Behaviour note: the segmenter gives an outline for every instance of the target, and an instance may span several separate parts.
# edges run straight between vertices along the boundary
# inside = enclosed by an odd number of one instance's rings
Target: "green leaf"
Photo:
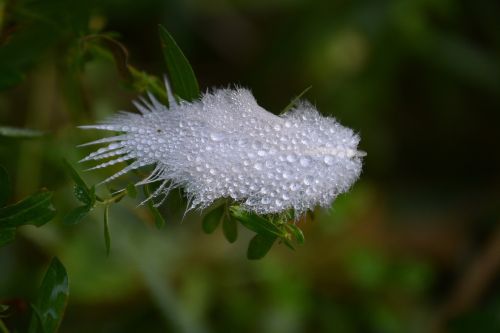
[[[205,216],[202,221],[202,227],[204,232],[208,234],[209,234],[213,233],[220,223],[220,222],[225,211],[225,204],[223,204],[218,207],[213,209],[205,215]]]
[[[52,205],[52,192],[45,191],[41,191],[28,197],[17,203],[1,208],[0,209],[0,245],[4,245],[14,239],[15,233],[15,229],[20,226],[30,224],[38,227],[50,221],[55,215],[55,211]]]
[[[63,219],[63,224],[68,225],[74,225],[79,223],[90,211],[91,210],[89,206],[81,206],[74,209],[66,215]]]
[[[132,198],[136,198],[137,196],[137,190],[134,184],[130,183],[126,186],[127,195]]]
[[[238,206],[234,206],[230,208],[231,215],[247,228],[259,234],[267,235],[272,236],[284,237],[284,233],[275,225],[271,222],[265,218],[256,214],[245,211]]]
[[[71,177],[75,183],[74,193],[78,200],[90,207],[94,206],[96,201],[95,188],[94,186],[88,187],[84,180],[81,177],[72,165],[66,160],[63,161]]]
[[[160,229],[165,225],[165,221],[158,209],[156,208],[151,200],[147,200],[147,205],[154,218],[156,227]],[[149,198],[151,195],[149,187],[149,185],[146,185],[143,187],[146,198]]]
[[[166,64],[170,83],[175,94],[182,99],[188,101],[192,101],[199,98],[200,93],[198,83],[194,74],[193,70],[185,56],[172,37],[163,26],[159,25],[159,32],[163,54]]]
[[[106,251],[107,256],[109,256],[110,250],[110,244],[111,242],[109,228],[109,205],[106,205],[104,209],[104,236]]]
[[[271,248],[277,238],[276,236],[271,236],[260,234],[256,234],[251,240],[248,247],[247,252],[247,258],[251,260],[255,260],[263,258],[268,252]]]
[[[43,332],[46,333],[53,333],[57,332],[63,317],[65,310],[69,294],[69,283],[67,274],[65,269],[61,262],[55,257],[51,263],[45,275],[41,285],[37,299],[34,305],[39,315],[39,319],[34,312],[31,318],[29,329],[29,333]]]
[[[235,242],[237,238],[238,233],[237,232],[237,225],[236,221],[230,214],[226,212],[223,217],[223,224],[222,222],[223,233],[226,239],[231,243]]]
[[[39,324],[37,325],[44,325],[43,324],[43,320],[39,309],[34,304],[30,303],[30,307],[32,310],[33,315],[32,316],[32,321],[36,320],[36,324],[33,325]],[[41,329],[42,333],[45,333],[43,326],[41,326]],[[30,328],[31,326],[31,320],[30,322]],[[36,330],[35,331],[36,333]]]
[[[293,223],[290,223],[286,225],[295,238],[298,244],[304,244],[305,240],[304,234],[303,234],[302,230]]]
[[[310,86],[305,89],[298,95],[294,97],[286,107],[282,110],[280,114],[283,114],[287,112],[294,107],[297,103],[312,87],[313,86]]]
[[[0,164],[0,206],[3,206],[11,196],[11,186],[9,177],[6,170]]]
[[[26,139],[37,138],[44,135],[42,131],[30,129],[19,128],[3,126],[0,126],[0,136],[10,137],[15,138]]]

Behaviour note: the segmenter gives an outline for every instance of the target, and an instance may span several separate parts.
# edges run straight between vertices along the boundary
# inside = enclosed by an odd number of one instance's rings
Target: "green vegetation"
[[[0,332],[289,332],[495,332],[500,331],[498,277],[500,238],[498,127],[500,119],[500,5],[492,0],[435,2],[423,0],[394,1],[232,1],[212,3],[152,0],[124,1],[0,0]],[[235,202],[221,201],[209,209],[184,215],[187,202],[181,190],[172,191],[162,206],[138,205],[154,191],[154,186],[134,187],[150,170],[146,169],[120,178],[106,186],[94,186],[120,167],[88,172],[78,162],[89,150],[79,145],[97,138],[97,133],[76,129],[80,125],[95,123],[121,110],[134,110],[131,101],[149,91],[165,104],[169,100],[162,83],[167,72],[176,98],[192,101],[209,87],[235,84],[249,87],[263,106],[278,114],[304,97],[344,124],[361,131],[361,149],[368,152],[362,177],[349,194],[338,198],[330,210],[317,210],[297,219],[291,214],[260,216],[242,211]]]

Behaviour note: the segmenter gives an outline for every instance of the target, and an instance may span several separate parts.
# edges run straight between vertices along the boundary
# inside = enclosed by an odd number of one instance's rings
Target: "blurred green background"
[[[69,271],[70,297],[61,332],[500,332],[500,113],[500,2],[492,0],[461,1],[445,0],[352,1],[338,0],[216,1],[98,0],[5,0],[0,3],[0,125],[35,129],[48,133],[40,139],[19,139],[0,136],[0,161],[13,180],[14,202],[43,187],[55,192],[56,219],[41,228],[21,227],[14,243],[0,249],[0,302],[12,305],[12,315],[3,321],[14,332],[25,332],[32,302],[50,258],[57,255]],[[314,219],[300,222],[307,241],[294,252],[279,244],[261,261],[248,261],[244,254],[252,233],[241,228],[238,242],[229,245],[219,229],[212,236],[202,233],[199,214],[191,213],[182,221],[185,203],[179,191],[174,191],[161,209],[167,224],[158,231],[148,210],[137,206],[140,199],[125,199],[110,210],[111,254],[106,258],[102,229],[102,210],[97,209],[77,226],[63,226],[61,218],[77,205],[62,158],[74,163],[91,151],[75,146],[99,137],[100,133],[78,130],[75,126],[96,122],[120,110],[130,110],[140,88],[125,81],[105,44],[89,43],[90,36],[103,32],[119,41],[128,51],[130,65],[159,77],[165,72],[157,31],[158,23],[170,30],[192,65],[203,90],[237,84],[251,88],[260,104],[276,114],[307,86],[313,86],[306,96],[324,115],[331,115],[361,134],[360,148],[368,152],[360,180],[328,210],[315,210]],[[94,185],[114,170],[82,173],[87,182]],[[117,189],[140,178],[130,174],[112,185]]]

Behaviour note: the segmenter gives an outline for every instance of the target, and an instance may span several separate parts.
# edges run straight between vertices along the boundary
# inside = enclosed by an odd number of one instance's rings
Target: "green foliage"
[[[200,93],[198,83],[190,64],[175,41],[165,28],[160,25],[159,30],[162,49],[169,76],[168,77],[174,92],[178,97],[184,100],[189,101],[199,98]]]
[[[276,240],[278,239],[288,247],[293,250],[294,248],[291,242],[293,240],[300,245],[304,243],[304,236],[302,232],[298,227],[293,220],[294,216],[292,211],[277,215],[261,216],[257,214],[244,211],[238,206],[232,206],[230,210],[232,216],[248,229],[256,232],[259,237],[254,237],[250,243],[247,253],[248,259],[260,259],[268,252]]]
[[[163,217],[159,211],[154,205],[151,199],[147,201],[147,206],[149,210],[153,216],[155,225],[158,229],[160,229],[165,225],[165,221]],[[150,192],[149,184],[144,186],[144,193],[146,198],[150,198],[152,193]]]
[[[238,230],[236,220],[229,214],[228,213],[226,208],[223,215],[222,224],[223,233],[225,237],[230,243],[234,243],[237,239],[238,234]]]
[[[30,323],[29,329],[29,333],[35,333],[39,332],[46,333],[56,333],[62,321],[69,295],[69,282],[65,267],[62,264],[56,257],[51,262],[41,284],[36,302],[32,305],[33,313]]]
[[[202,227],[204,232],[208,234],[210,234],[214,232],[219,225],[221,221],[224,214],[225,214],[226,206],[227,205],[223,204],[213,209],[207,213],[204,217],[202,221]]]
[[[0,166],[0,206],[4,207],[0,207],[0,246],[4,246],[14,240],[17,228],[24,225],[33,225],[38,227],[43,225],[50,221],[55,215],[55,210],[52,204],[52,192],[42,190],[12,205],[4,206],[7,200],[10,195],[10,182],[7,174],[4,168]]]
[[[268,234],[256,234],[251,240],[248,247],[247,254],[247,259],[254,260],[263,258],[271,248],[277,238],[276,236],[272,236]]]
[[[97,198],[95,192],[95,186],[89,187],[70,163],[65,160],[64,163],[72,179],[75,183],[74,188],[74,192],[75,196],[83,205],[76,208],[69,212],[64,218],[64,224],[69,225],[76,224],[80,222],[94,207],[96,203]]]
[[[50,200],[62,216],[74,209],[72,220],[84,217],[85,224],[66,226],[58,218],[38,229],[30,227],[0,228],[0,243],[23,237],[0,251],[0,312],[0,332],[27,332],[27,314],[41,264],[54,255],[62,257],[71,279],[71,317],[61,325],[60,332],[183,332],[429,332],[429,323],[441,320],[444,332],[499,332],[499,306],[494,270],[483,269],[497,266],[487,252],[498,224],[498,157],[494,154],[500,106],[500,25],[497,2],[492,0],[456,1],[333,2],[329,1],[248,1],[186,4],[165,1],[7,0],[0,3],[0,160],[10,176],[0,167],[0,209],[25,199],[44,186],[54,194]],[[74,187],[63,174],[62,156],[73,162],[81,157],[75,146],[94,138],[95,133],[75,130],[78,125],[94,123],[121,109],[130,109],[130,99],[149,91],[164,103],[168,103],[161,75],[164,67],[157,34],[158,17],[169,26],[179,45],[187,45],[202,88],[235,83],[250,87],[264,106],[280,111],[292,94],[311,84],[316,88],[306,95],[323,112],[360,131],[362,149],[370,152],[362,179],[348,195],[339,197],[330,212],[316,211],[313,224],[294,216],[259,216],[272,225],[258,221],[236,221],[240,240],[251,233],[247,257],[260,257],[270,245],[270,229],[281,233],[271,246],[302,244],[306,232],[309,244],[295,253],[283,253],[255,262],[232,256],[231,250],[240,251],[240,244],[219,244],[220,237],[199,235],[198,214],[187,214],[183,223],[164,232],[142,226],[141,221],[180,220],[185,204],[175,190],[159,212],[151,203],[136,207],[146,196],[129,184],[137,179],[123,177],[112,184],[123,191],[108,193],[106,186],[98,187],[93,212],[87,213],[92,198],[79,187],[72,199],[66,196]],[[103,210],[111,210],[112,254],[106,258],[103,239]],[[440,305],[456,305],[468,296],[476,300],[446,320]],[[82,174],[89,188],[110,170]],[[203,230],[222,234],[222,215],[219,223],[202,223]],[[484,276],[471,287],[466,276]],[[182,98],[177,84],[174,95]]]
[[[70,3],[71,9],[65,0],[51,0],[42,4],[36,1],[21,1],[14,3],[10,1],[5,1],[5,5],[0,6],[0,24],[0,91],[10,88],[24,80],[28,71],[37,64],[47,51],[63,39],[75,36],[87,30],[85,26],[89,17],[89,8],[93,1],[82,1]]]
[[[224,236],[230,243],[234,243],[237,239],[238,233],[237,221],[246,228],[256,233],[248,245],[247,258],[253,260],[263,258],[278,239],[293,250],[292,239],[298,244],[304,244],[304,235],[293,220],[293,214],[290,212],[274,216],[264,216],[245,211],[239,205],[230,205],[229,201],[214,208],[206,213],[202,221],[202,229],[208,234],[213,233],[222,221],[222,228]]]

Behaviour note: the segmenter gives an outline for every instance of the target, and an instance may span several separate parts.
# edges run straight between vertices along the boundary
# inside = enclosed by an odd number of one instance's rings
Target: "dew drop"
[[[258,170],[262,170],[263,166],[261,163],[255,163],[254,166],[255,169]]]
[[[216,132],[214,132],[210,134],[210,136],[211,140],[216,141],[221,141],[224,137],[222,133]]]
[[[301,157],[299,162],[301,166],[306,167],[310,165],[310,159],[307,157]]]
[[[334,161],[333,157],[331,156],[325,156],[324,159],[324,163],[328,165],[333,165]]]

